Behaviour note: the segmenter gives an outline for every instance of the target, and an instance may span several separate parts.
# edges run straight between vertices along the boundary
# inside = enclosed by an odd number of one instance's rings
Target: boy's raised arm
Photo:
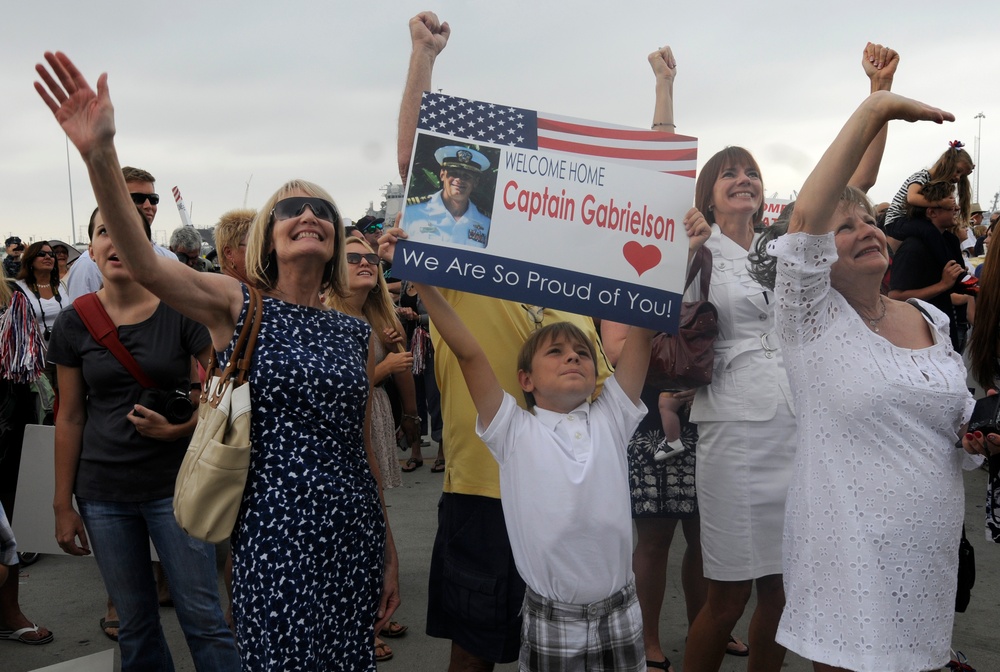
[[[477,411],[481,425],[486,428],[491,424],[503,401],[504,392],[482,348],[454,310],[435,287],[417,283],[413,283],[434,325],[456,356]]]
[[[634,403],[639,403],[640,397],[645,381],[649,364],[652,339],[656,332],[651,330],[632,326],[628,331],[622,351],[615,368],[614,377],[628,397]]]

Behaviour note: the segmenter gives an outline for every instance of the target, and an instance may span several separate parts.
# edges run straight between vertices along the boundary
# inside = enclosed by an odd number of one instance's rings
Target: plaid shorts
[[[524,600],[522,639],[518,670],[534,672],[567,672],[571,671],[616,672],[641,672],[646,669],[645,654],[642,636],[642,620],[633,580],[624,588],[606,599],[584,605],[567,604],[544,598],[528,588]]]

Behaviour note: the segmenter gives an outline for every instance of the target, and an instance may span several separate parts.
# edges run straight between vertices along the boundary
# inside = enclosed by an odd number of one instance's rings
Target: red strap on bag
[[[87,329],[96,342],[108,349],[143,388],[154,389],[159,387],[144,371],[121,342],[118,336],[117,329],[100,300],[95,292],[83,295],[74,300],[73,305]]]

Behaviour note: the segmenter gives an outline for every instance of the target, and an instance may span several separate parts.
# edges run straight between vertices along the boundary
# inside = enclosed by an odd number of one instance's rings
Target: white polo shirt
[[[535,408],[535,415],[517,406],[513,398],[507,393],[493,422],[484,430],[477,421],[477,432],[499,463],[502,505],[514,558],[520,575],[537,594],[564,603],[585,604],[609,597],[632,580],[632,529],[626,446],[646,411],[644,404],[633,405],[613,376],[606,381],[600,397],[593,403],[586,402],[566,415]]]

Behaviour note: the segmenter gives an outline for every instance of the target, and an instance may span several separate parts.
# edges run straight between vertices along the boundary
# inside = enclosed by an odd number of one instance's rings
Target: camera
[[[194,413],[195,407],[187,392],[180,390],[147,389],[143,390],[137,403],[164,416],[170,424],[181,424],[187,422]]]
[[[968,426],[968,432],[974,432],[979,431],[985,436],[992,433],[996,434],[1000,434],[1000,395],[992,395],[977,400]]]

